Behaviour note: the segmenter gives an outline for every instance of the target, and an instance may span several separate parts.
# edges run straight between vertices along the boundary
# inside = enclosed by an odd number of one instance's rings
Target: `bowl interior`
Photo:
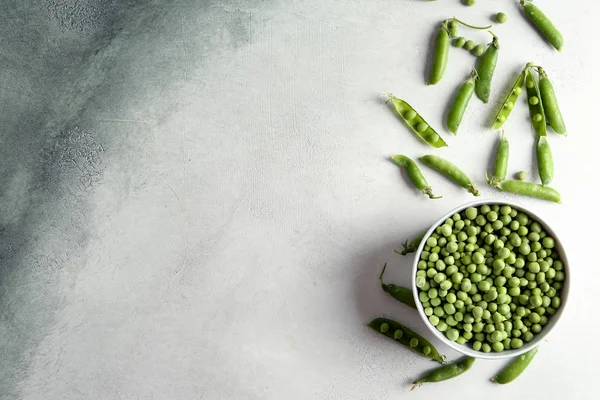
[[[525,207],[514,203],[504,201],[500,201],[479,200],[462,205],[452,210],[443,216],[431,226],[423,238],[415,254],[412,272],[412,285],[413,293],[417,309],[426,326],[437,338],[450,347],[461,353],[472,357],[488,359],[500,359],[514,357],[530,350],[538,345],[552,330],[560,318],[566,306],[569,292],[570,282],[570,270],[566,253],[559,238],[554,230],[541,218],[533,212]],[[478,207],[485,204],[492,205],[496,204],[509,206],[523,212],[538,222],[555,240],[555,249],[559,254],[564,266],[565,279],[561,291],[561,304],[554,315],[549,318],[548,323],[539,334],[535,335],[533,340],[529,343],[525,342],[522,348],[487,353],[473,350],[469,344],[461,344],[448,340],[443,332],[438,331],[429,321],[425,314],[424,309],[418,297],[419,290],[416,285],[416,275],[421,252],[422,252],[426,242],[429,237],[437,227],[454,214],[462,211],[469,207]]]

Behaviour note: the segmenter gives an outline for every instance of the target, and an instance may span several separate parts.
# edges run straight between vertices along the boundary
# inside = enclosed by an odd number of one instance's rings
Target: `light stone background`
[[[480,0],[475,8],[464,7],[458,0],[232,1],[3,0],[0,4],[0,399],[392,399],[471,398],[475,393],[487,399],[596,399],[599,319],[594,305],[600,279],[597,251],[599,136],[597,130],[599,80],[597,41],[598,1],[537,1],[566,36],[564,52],[558,53],[542,41],[520,14],[516,1]],[[549,133],[556,164],[555,186],[563,195],[563,206],[518,198],[546,218],[565,242],[573,269],[571,298],[565,315],[521,380],[502,388],[488,381],[506,362],[479,361],[465,377],[409,392],[410,381],[434,365],[370,331],[364,324],[377,315],[389,315],[426,334],[418,315],[381,292],[376,278],[383,262],[390,262],[389,281],[407,284],[412,257],[397,257],[392,250],[452,208],[473,198],[428,170],[427,177],[443,199],[433,202],[419,195],[387,158],[393,152],[415,157],[431,152],[451,159],[476,180],[486,199],[516,199],[490,190],[482,180],[498,136],[487,128],[505,87],[528,60],[544,65],[553,80],[569,130],[568,139]],[[502,43],[490,106],[473,98],[458,137],[443,132],[443,114],[452,95],[474,64],[472,55],[453,48],[444,81],[432,88],[423,83],[435,25],[452,15],[482,25],[497,11],[508,13],[509,23],[492,28]],[[441,132],[451,147],[436,151],[419,142],[394,116],[380,95],[388,91],[408,100]],[[510,173],[524,169],[534,178],[533,137],[522,100],[505,127],[511,143]],[[463,34],[481,43],[489,42],[489,34],[463,29]],[[434,342],[450,359],[459,355]]]

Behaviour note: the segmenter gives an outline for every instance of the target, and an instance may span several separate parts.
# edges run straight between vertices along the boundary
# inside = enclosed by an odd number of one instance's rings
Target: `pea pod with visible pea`
[[[554,173],[554,166],[552,154],[550,147],[545,137],[539,136],[537,141],[536,150],[538,169],[540,178],[543,186],[549,185],[553,179]]]
[[[415,309],[416,307],[412,290],[408,288],[393,284],[383,284],[383,276],[385,272],[387,267],[387,263],[385,263],[383,267],[382,271],[379,277],[382,289],[393,297],[397,300]]]
[[[553,24],[546,15],[529,0],[521,0],[520,3],[523,8],[525,14],[529,19],[537,28],[544,37],[560,52],[565,41],[564,40],[560,32]]]
[[[409,243],[407,239],[402,245],[404,249],[400,251],[398,250],[394,250],[397,254],[402,255],[407,255],[407,254],[415,252],[418,248],[421,242],[427,231],[425,231],[413,239],[412,239]]]
[[[484,54],[480,57],[477,69],[477,73],[479,77],[475,84],[475,92],[478,98],[482,100],[485,104],[488,102],[490,93],[492,80],[495,69],[497,63],[499,46],[498,38],[490,31],[493,37],[492,42],[490,42]]]
[[[433,194],[431,186],[428,183],[418,167],[411,159],[403,155],[395,155],[391,157],[394,162],[406,170],[409,178],[412,182],[423,194],[428,196],[431,199],[438,199],[442,196],[436,196]]]
[[[481,195],[475,186],[465,173],[453,164],[448,161],[434,155],[426,155],[419,158],[420,161],[431,168],[436,170],[446,176],[451,180],[467,190],[467,191],[475,196]]]
[[[488,183],[499,190],[515,194],[541,199],[558,203],[562,203],[560,193],[554,189],[547,186],[544,186],[529,182],[519,181],[514,180],[496,181],[488,179]]]
[[[411,129],[414,133],[426,143],[435,148],[447,146],[446,142],[442,139],[438,133],[415,111],[413,107],[403,100],[395,97],[391,94],[387,94],[392,102],[397,113],[402,119]]]
[[[529,69],[530,65],[528,64],[521,72],[514,82],[510,91],[502,104],[502,106],[497,113],[492,127],[493,131],[501,128],[508,118],[514,107],[522,91],[523,82],[524,82],[527,70]]]
[[[445,365],[445,356],[440,355],[436,348],[426,339],[409,328],[393,320],[386,318],[376,318],[368,324],[369,327],[378,332],[383,334],[388,337],[397,341],[417,353],[423,356]]]
[[[477,77],[476,71],[473,71],[469,79],[464,82],[459,89],[452,103],[448,113],[446,123],[447,127],[452,133],[456,135],[461,122],[470,100],[474,92],[475,84]]]
[[[471,368],[475,361],[475,357],[465,357],[456,362],[443,366],[431,371],[421,378],[414,381],[411,390],[424,383],[435,382],[439,382],[451,379],[461,375],[466,372]]]
[[[538,67],[539,79],[539,90],[547,123],[551,126],[554,131],[560,134],[567,135],[565,124],[559,108],[553,86],[543,68]]]
[[[531,123],[534,130],[538,136],[546,136],[546,119],[541,99],[539,88],[531,69],[528,69],[526,73],[525,82]]]
[[[534,358],[538,351],[538,347],[535,348],[517,357],[505,368],[496,376],[491,381],[500,384],[506,384],[511,382],[520,376],[520,374],[524,371]]]

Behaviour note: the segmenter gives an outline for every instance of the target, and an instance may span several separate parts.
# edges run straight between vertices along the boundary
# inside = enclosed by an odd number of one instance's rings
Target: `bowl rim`
[[[412,271],[411,286],[417,310],[421,318],[429,330],[440,340],[445,344],[458,352],[471,357],[483,359],[502,359],[514,357],[525,353],[538,346],[543,339],[552,331],[562,315],[567,304],[570,286],[570,272],[569,264],[564,246],[554,230],[550,227],[546,221],[537,214],[521,204],[509,201],[487,200],[481,199],[462,204],[445,214],[430,226],[423,237],[415,254]],[[494,352],[486,353],[474,350],[465,344],[461,344],[448,340],[443,333],[439,331],[430,323],[418,296],[419,290],[416,285],[416,275],[418,268],[419,256],[423,250],[427,240],[436,228],[455,213],[462,211],[469,207],[474,207],[483,205],[485,204],[492,205],[496,204],[501,205],[508,205],[523,212],[541,224],[544,228],[555,240],[555,247],[559,254],[564,265],[565,277],[561,291],[561,305],[555,314],[550,318],[548,323],[541,332],[535,336],[534,340],[528,343],[524,343],[523,347],[500,352]]]

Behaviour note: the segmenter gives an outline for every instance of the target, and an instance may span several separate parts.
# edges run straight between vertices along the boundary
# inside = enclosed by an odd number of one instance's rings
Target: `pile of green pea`
[[[530,342],[548,323],[550,317],[556,313],[561,304],[561,291],[565,278],[564,265],[555,249],[555,241],[538,222],[532,219],[526,214],[508,205],[495,204],[491,205],[484,204],[478,207],[470,207],[450,217],[432,233],[419,256],[416,284],[419,299],[430,322],[450,340],[461,344],[470,343],[475,351],[490,352],[521,348],[525,342]]]

